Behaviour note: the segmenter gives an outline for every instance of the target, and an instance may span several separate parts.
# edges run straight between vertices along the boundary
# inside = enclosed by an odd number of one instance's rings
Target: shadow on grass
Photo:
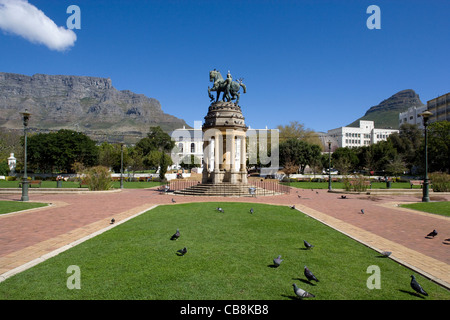
[[[410,295],[413,296],[418,297],[422,299],[423,299],[427,298],[415,292],[405,290],[401,289],[399,289],[399,291]]]
[[[297,280],[303,283],[307,284],[311,286],[315,286],[317,285],[305,279],[299,278],[292,278],[292,280]]]

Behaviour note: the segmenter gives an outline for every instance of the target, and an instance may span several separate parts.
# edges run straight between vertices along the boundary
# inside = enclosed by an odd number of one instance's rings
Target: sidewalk
[[[168,194],[161,194],[154,189],[125,189],[111,192],[48,194],[30,194],[30,201],[52,203],[49,207],[42,208],[0,216],[0,282],[5,279],[81,242],[109,229],[160,204],[172,204],[171,198],[175,198],[177,203],[202,202],[252,202],[291,206],[295,204],[297,209],[331,227],[378,251],[392,251],[391,258],[442,285],[450,289],[450,245],[445,244],[443,240],[450,237],[450,218],[418,212],[398,207],[398,203],[422,201],[418,195],[377,195],[349,194],[346,199],[341,199],[340,194],[330,193],[325,190],[293,189],[290,195],[269,196],[253,198],[248,197],[238,198],[180,196]],[[20,200],[20,195],[0,195],[1,200]],[[425,235],[436,228],[439,234],[435,239],[426,239]],[[450,201],[450,195],[441,195],[440,199]],[[113,225],[109,224],[113,216],[117,222]],[[364,208],[365,214],[358,213]]]

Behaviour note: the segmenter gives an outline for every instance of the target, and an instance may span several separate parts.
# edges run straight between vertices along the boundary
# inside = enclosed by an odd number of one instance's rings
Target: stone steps
[[[235,184],[227,183],[213,184],[208,183],[204,184],[200,184],[196,185],[180,190],[175,190],[174,194],[182,195],[199,196],[246,196],[250,197],[256,195],[256,196],[267,195],[272,195],[281,194],[281,193],[270,190],[265,189],[248,184]],[[249,188],[255,188],[254,195],[250,193]]]

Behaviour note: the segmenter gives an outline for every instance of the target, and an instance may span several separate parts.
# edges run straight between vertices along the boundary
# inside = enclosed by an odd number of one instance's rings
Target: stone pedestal
[[[247,183],[246,156],[246,133],[247,129],[241,109],[239,106],[232,102],[226,102],[220,101],[211,104],[205,117],[205,123],[202,128],[204,139],[204,157],[202,183],[211,183],[215,184],[222,183],[230,183],[234,184],[243,183]]]

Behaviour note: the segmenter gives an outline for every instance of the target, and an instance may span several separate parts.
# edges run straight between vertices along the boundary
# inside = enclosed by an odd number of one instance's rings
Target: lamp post
[[[123,189],[123,143],[120,143],[121,147],[121,167],[120,184],[120,189]]]
[[[22,185],[22,194],[21,201],[27,201],[29,200],[28,193],[28,187],[27,166],[27,130],[29,118],[31,114],[31,112],[30,114],[26,108],[25,111],[20,113],[21,114],[23,118],[24,132],[24,171]]]
[[[425,146],[425,171],[423,187],[423,193],[422,202],[428,202],[430,201],[429,194],[429,189],[428,170],[428,166],[427,145],[427,129],[428,121],[429,117],[433,115],[430,111],[427,110],[419,115],[422,116],[424,126]]]
[[[328,191],[331,191],[332,190],[331,181],[331,141],[328,141],[329,153],[329,176],[328,187]]]

